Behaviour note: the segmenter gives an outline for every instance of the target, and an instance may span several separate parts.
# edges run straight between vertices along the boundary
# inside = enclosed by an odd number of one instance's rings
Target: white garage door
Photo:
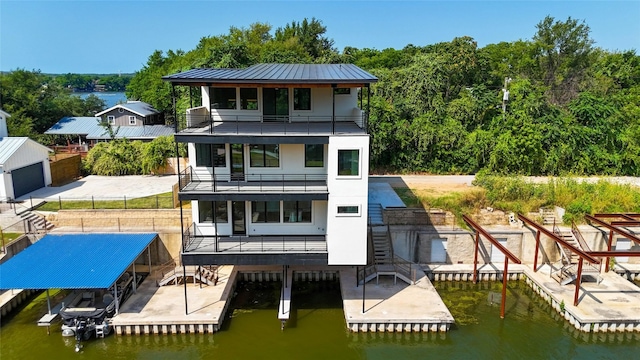
[[[431,243],[431,254],[430,263],[446,263],[447,255],[446,248],[447,246],[446,239],[434,239]]]
[[[499,249],[495,248],[492,243],[491,248],[491,263],[497,264],[500,263],[504,263],[505,257],[505,256]],[[506,248],[507,244],[507,239],[505,238],[497,238],[498,242],[504,247]]]

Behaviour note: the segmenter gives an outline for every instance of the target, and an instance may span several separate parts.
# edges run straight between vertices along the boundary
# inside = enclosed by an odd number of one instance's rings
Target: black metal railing
[[[310,252],[317,253],[327,251],[326,237],[319,235],[277,235],[241,236],[217,236],[197,235],[193,232],[189,233],[185,233],[185,237],[190,237],[185,242],[185,253],[203,252],[208,253],[224,253],[228,254],[239,253],[306,253]]]
[[[249,132],[259,134],[271,134],[275,133],[292,134],[312,134],[320,131],[333,134],[354,131],[341,128],[339,124],[352,123],[367,131],[368,113],[363,111],[358,115],[334,116],[328,115],[324,116],[318,115],[311,116],[271,115],[229,115],[190,113],[178,115],[178,131],[189,129],[203,129],[210,134],[222,133],[221,134]]]
[[[190,166],[180,173],[180,191],[193,191],[204,190],[216,192],[230,192],[253,191],[267,192],[272,191],[284,192],[289,191],[327,191],[327,174],[220,174],[198,173]]]

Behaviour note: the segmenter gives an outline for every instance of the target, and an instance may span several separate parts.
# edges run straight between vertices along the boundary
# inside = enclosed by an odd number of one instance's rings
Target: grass
[[[585,214],[608,213],[640,213],[640,188],[629,185],[613,183],[603,180],[594,183],[580,182],[571,178],[550,179],[544,183],[533,183],[519,177],[509,177],[478,175],[475,182],[476,188],[461,192],[452,192],[442,195],[435,195],[431,192],[414,189],[399,188],[394,190],[408,207],[438,208],[452,212],[460,224],[462,214],[472,214],[483,208],[490,207],[507,212],[521,213],[536,212],[542,207],[557,206],[565,208],[566,212],[563,220],[567,225],[572,221],[583,223]]]
[[[5,244],[9,243],[9,242],[14,240],[20,236],[24,234],[20,233],[6,232],[2,232],[2,238]]]
[[[99,209],[125,209],[125,197],[120,199],[108,200],[65,200],[48,202],[38,208],[38,210],[45,211],[57,211],[61,209],[70,210]],[[126,209],[173,209],[173,197],[171,192],[138,198],[126,199]]]

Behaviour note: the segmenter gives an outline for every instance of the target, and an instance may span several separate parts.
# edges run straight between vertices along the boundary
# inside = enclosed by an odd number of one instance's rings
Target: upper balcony
[[[205,106],[188,109],[186,114],[178,115],[178,120],[180,132],[180,136],[192,135],[243,136],[326,136],[340,134],[366,134],[368,118],[365,112],[356,108],[348,115],[343,116],[301,115],[266,115],[230,114],[224,115],[211,113]]]
[[[210,200],[214,201],[231,200],[255,200],[257,196],[262,200],[282,199],[311,200],[328,200],[327,174],[218,174],[214,175],[198,173],[191,166],[179,173],[179,200]]]

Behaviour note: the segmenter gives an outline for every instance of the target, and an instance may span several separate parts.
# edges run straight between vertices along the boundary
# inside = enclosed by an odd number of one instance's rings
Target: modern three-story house
[[[367,131],[368,111],[363,110],[363,103],[368,103],[370,84],[377,81],[376,77],[351,64],[261,64],[242,69],[195,69],[163,77],[173,86],[188,86],[190,95],[199,91],[200,105],[186,110],[186,114],[177,115],[181,130],[175,135],[176,142],[188,144],[189,167],[181,170],[179,177],[179,200],[192,202],[182,211],[192,211],[192,223],[184,224],[182,258],[185,265],[231,264],[290,265],[363,265],[367,263],[367,217],[369,138]]]

